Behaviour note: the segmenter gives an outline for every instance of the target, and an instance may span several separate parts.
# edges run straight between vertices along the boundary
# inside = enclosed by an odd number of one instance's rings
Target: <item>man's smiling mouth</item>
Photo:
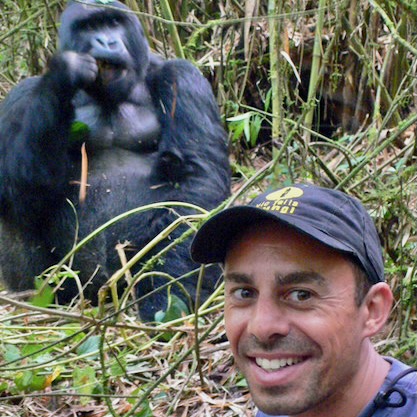
[[[271,360],[263,358],[255,357],[255,361],[258,366],[266,371],[272,372],[283,368],[297,364],[303,361],[304,359],[298,357],[296,358],[274,359]]]

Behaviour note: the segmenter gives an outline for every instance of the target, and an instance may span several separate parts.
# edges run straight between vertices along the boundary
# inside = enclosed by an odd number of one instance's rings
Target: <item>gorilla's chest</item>
[[[134,208],[143,204],[144,197],[151,188],[150,181],[152,167],[156,157],[156,153],[142,154],[115,147],[110,149],[101,149],[87,154],[88,164],[88,170],[86,192],[86,199],[84,205],[86,210],[93,206],[96,213],[101,213],[100,207],[105,208],[106,217],[108,217],[119,214],[124,211]],[[81,163],[78,162],[73,165],[72,174],[72,182],[75,186],[74,188],[75,194],[77,194],[80,186],[81,170]],[[77,195],[72,196],[77,199]]]
[[[154,110],[150,104],[146,105],[140,105],[136,103],[125,102],[110,110],[100,107],[93,103],[84,105],[76,108],[75,121],[83,123],[87,128],[84,139],[90,148],[95,150],[104,149],[110,149],[115,147],[138,152],[147,152],[156,150],[158,146],[160,134],[160,125]]]

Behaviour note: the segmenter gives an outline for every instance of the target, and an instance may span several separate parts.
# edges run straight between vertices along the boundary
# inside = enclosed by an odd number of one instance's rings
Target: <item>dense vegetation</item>
[[[413,0],[315,0],[179,1],[125,1],[140,16],[152,48],[166,57],[182,56],[194,62],[211,81],[230,134],[234,175],[232,204],[246,199],[270,186],[306,181],[341,189],[362,199],[375,221],[385,250],[387,278],[395,291],[396,303],[386,332],[375,343],[380,351],[417,366],[417,275],[416,271],[417,163],[416,157],[417,7]],[[41,296],[31,303],[25,298],[10,298],[0,294],[0,415],[5,416],[183,416],[251,416],[252,409],[245,383],[233,367],[222,324],[222,288],[195,314],[180,318],[175,314],[176,302],[161,324],[150,327],[138,322],[133,308],[124,300],[95,309],[79,304],[67,307],[46,308]],[[58,17],[66,2],[57,0],[0,0],[0,93],[1,99],[23,77],[41,73],[55,48]],[[77,275],[69,267],[61,266],[61,274]]]

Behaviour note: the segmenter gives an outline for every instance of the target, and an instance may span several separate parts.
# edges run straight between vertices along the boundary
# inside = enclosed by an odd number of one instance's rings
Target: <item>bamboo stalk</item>
[[[379,4],[379,3],[374,0],[369,0],[369,2],[374,9],[379,13],[394,39],[398,41],[404,48],[414,55],[417,55],[417,48],[414,47],[406,40],[399,34],[395,26],[395,25],[384,10]]]
[[[272,108],[272,139],[275,140],[279,137],[280,133],[281,107],[281,101],[279,87],[279,64],[280,56],[279,58],[280,42],[280,20],[275,17],[281,13],[283,1],[268,0],[269,31],[269,41],[270,63],[271,98]]]
[[[320,0],[319,2],[318,15],[314,42],[312,64],[309,85],[307,103],[307,112],[305,116],[304,124],[307,129],[303,134],[303,138],[306,145],[309,144],[311,136],[309,130],[312,126],[315,108],[316,106],[316,99],[318,79],[322,58],[322,33],[324,21],[324,16],[326,0]]]
[[[342,188],[346,186],[348,182],[355,178],[362,169],[368,164],[373,161],[375,157],[390,145],[405,131],[411,126],[417,122],[417,115],[411,114],[398,128],[398,130],[391,136],[384,141],[378,146],[366,157],[342,180],[336,188]]]
[[[177,57],[184,59],[185,57],[184,51],[181,43],[179,34],[178,33],[177,28],[174,22],[174,18],[171,10],[170,5],[168,0],[161,0],[160,2],[161,10],[163,17],[169,21],[168,25],[168,30],[172,40],[175,52]]]

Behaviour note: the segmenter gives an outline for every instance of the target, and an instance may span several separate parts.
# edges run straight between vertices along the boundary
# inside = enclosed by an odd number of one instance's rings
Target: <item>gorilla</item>
[[[98,227],[123,212],[155,202],[172,201],[188,202],[207,209],[215,208],[230,195],[230,168],[228,157],[227,136],[222,126],[217,104],[208,82],[189,61],[177,59],[165,60],[151,53],[139,20],[125,5],[115,0],[104,7],[93,0],[70,3],[62,14],[59,32],[59,50],[52,58],[44,75],[25,79],[11,91],[0,106],[0,277],[11,291],[19,291],[34,287],[34,277],[56,264],[73,248],[75,242],[87,236]],[[132,256],[178,217],[193,211],[183,208],[158,208],[128,217],[102,232],[75,254],[71,268],[78,272],[85,296],[95,302],[99,288],[122,266],[115,247],[119,242],[128,242],[127,252]],[[189,257],[189,241],[185,241],[165,253],[164,258],[154,265],[152,277],[139,283],[135,291],[138,299],[166,283],[166,274],[176,278],[187,274],[183,284],[191,296],[195,296],[197,272],[189,276],[188,272],[198,268]],[[153,321],[155,312],[166,309],[168,291],[160,291],[138,302],[142,320]],[[79,293],[75,280],[67,279],[58,293],[59,302],[68,302]],[[203,299],[211,293],[219,275],[217,266],[206,272],[202,290]],[[177,229],[164,244],[157,247],[140,262],[145,261],[182,234],[188,227],[184,225]],[[87,187],[80,182],[82,167],[88,167]],[[171,291],[187,299],[174,284]],[[80,188],[86,190],[86,197],[80,198]],[[83,145],[87,158],[80,156]],[[142,263],[131,272],[140,270]]]

